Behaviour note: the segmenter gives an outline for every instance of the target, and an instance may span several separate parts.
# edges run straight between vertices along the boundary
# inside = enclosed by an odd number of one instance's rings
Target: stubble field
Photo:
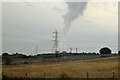
[[[45,61],[47,62],[34,62],[26,64],[22,64],[21,62],[21,64],[13,65],[2,65],[2,70],[3,74],[9,77],[19,77],[40,78],[60,78],[63,73],[70,77],[71,78],[88,78],[86,77],[93,78],[118,78],[118,57],[107,57],[103,58],[87,59],[75,60],[63,61],[49,62]]]

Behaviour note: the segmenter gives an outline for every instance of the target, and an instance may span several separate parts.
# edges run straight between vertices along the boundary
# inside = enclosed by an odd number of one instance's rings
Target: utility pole
[[[38,52],[38,46],[36,44],[36,56]]]
[[[54,37],[54,43],[53,47],[52,52],[55,51],[56,57],[58,57],[59,52],[58,39],[58,33],[56,29],[56,31],[52,33],[56,34],[52,37]]]
[[[77,52],[77,47],[76,49],[76,54]]]

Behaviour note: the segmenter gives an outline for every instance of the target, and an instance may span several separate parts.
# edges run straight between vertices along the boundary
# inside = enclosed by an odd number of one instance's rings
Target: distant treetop
[[[104,47],[99,50],[100,54],[111,54],[112,51],[107,47]]]
[[[2,54],[2,56],[6,56],[10,55],[6,52]]]

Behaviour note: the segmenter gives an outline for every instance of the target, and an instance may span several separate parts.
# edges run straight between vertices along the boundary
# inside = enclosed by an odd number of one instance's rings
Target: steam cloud
[[[81,15],[82,17],[83,13],[84,9],[85,10],[87,3],[88,2],[66,2],[66,3],[68,7],[68,12],[63,16],[64,20],[65,27],[63,28],[64,34],[64,36],[69,29],[73,21]]]
[[[80,15],[83,16],[83,12],[85,9],[87,5],[87,2],[66,2],[66,3],[68,7],[68,12],[63,16],[64,20],[64,23],[65,25],[63,29],[64,40],[63,41],[64,46],[66,49],[66,44],[65,46],[66,42],[66,38],[65,40],[66,36],[67,32],[68,32],[70,27],[74,20],[80,16]]]

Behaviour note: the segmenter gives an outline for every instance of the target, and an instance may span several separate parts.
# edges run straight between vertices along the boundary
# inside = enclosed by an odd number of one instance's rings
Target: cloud
[[[52,39],[52,32],[56,29],[58,29],[59,35],[60,37],[59,39],[60,43],[63,37],[61,36],[62,30],[64,26],[63,24],[64,22],[62,15],[67,14],[67,4],[63,3],[44,3],[42,6],[41,3],[39,3],[35,4],[40,6],[33,6],[35,7],[25,5],[25,3],[3,3],[3,10],[2,14],[3,20],[2,19],[3,25],[3,45],[4,51],[15,52],[20,51],[28,54],[30,53],[26,51],[29,50],[30,50],[31,53],[34,52],[36,44],[40,45],[39,46],[39,52],[51,51],[51,50],[53,46]],[[69,28],[69,33],[67,38],[68,44],[68,48],[66,49],[69,49],[69,47],[77,47],[81,48],[84,47],[84,50],[88,51],[91,49],[90,46],[93,47],[97,47],[92,51],[98,51],[98,48],[99,48],[105,45],[106,46],[111,46],[111,47],[114,51],[118,51],[116,50],[117,42],[117,16],[117,8],[115,7],[110,6],[111,4],[108,6],[101,4],[103,3],[98,3],[92,2],[94,3],[89,2],[91,3],[87,3],[87,5],[83,12],[79,14],[78,14],[77,19],[75,15],[75,18],[71,21],[73,21],[70,30]],[[59,13],[53,9],[57,4],[57,9],[64,10],[66,12],[62,11]],[[76,14],[78,13],[75,11],[71,12],[73,16],[73,12]],[[48,5],[49,4],[49,6],[44,6],[47,5]],[[82,16],[83,14],[84,12],[84,16]],[[80,51],[82,50],[80,49],[79,49]],[[105,8],[106,6],[106,10]],[[79,13],[79,12],[77,9],[78,12]],[[23,49],[24,47],[24,51]]]

